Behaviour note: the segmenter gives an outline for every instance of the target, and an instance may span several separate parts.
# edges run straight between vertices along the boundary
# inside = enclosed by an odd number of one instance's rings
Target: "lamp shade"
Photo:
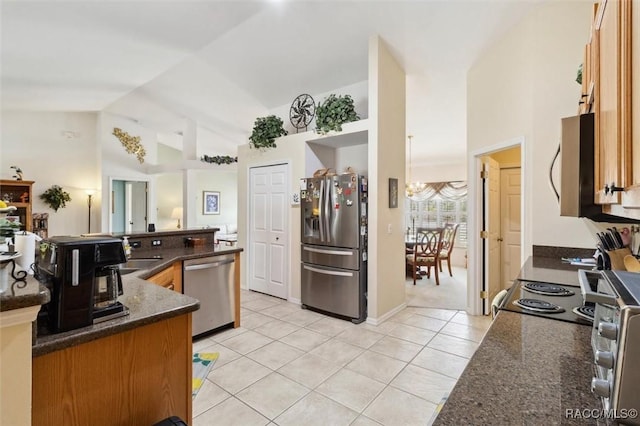
[[[174,207],[171,214],[171,219],[182,219],[183,213],[183,208],[181,207]]]

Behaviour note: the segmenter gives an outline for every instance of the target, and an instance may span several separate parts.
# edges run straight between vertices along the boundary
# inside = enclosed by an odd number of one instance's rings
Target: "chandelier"
[[[422,183],[418,181],[412,183],[412,165],[411,160],[412,156],[411,149],[412,140],[413,136],[408,134],[409,146],[409,175],[408,182],[405,189],[406,195],[407,197],[411,197],[422,192],[426,190],[427,186],[426,183]]]

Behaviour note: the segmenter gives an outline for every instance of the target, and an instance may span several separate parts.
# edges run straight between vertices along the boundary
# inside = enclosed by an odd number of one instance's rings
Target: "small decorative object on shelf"
[[[13,177],[17,180],[23,180],[23,173],[20,167],[16,166],[12,166],[9,168],[14,169],[16,174]]]
[[[114,128],[112,134],[118,138],[124,147],[127,153],[136,155],[138,161],[142,164],[144,161],[144,157],[146,154],[145,148],[141,145],[139,136],[132,136],[118,128]]]
[[[316,107],[315,102],[311,96],[307,94],[301,94],[295,98],[290,108],[290,112],[289,114],[291,123],[296,129],[298,131],[303,128],[307,131],[307,127],[313,119],[315,115]]]
[[[350,95],[338,96],[332,94],[316,107],[316,131],[321,134],[325,134],[332,130],[337,131],[342,131],[342,124],[359,120],[359,117],[356,113],[353,100]]]
[[[220,165],[223,164],[231,164],[238,161],[237,157],[225,156],[213,156],[203,155],[205,156],[201,157],[201,161]]]
[[[59,208],[63,208],[66,207],[66,203],[71,201],[70,194],[65,191],[58,185],[54,185],[39,196],[48,206],[49,206],[55,211],[57,212]]]
[[[33,225],[32,227],[33,233],[37,235],[42,238],[48,238],[48,221],[49,213],[33,213],[32,216]]]
[[[249,144],[250,148],[264,149],[265,148],[276,148],[275,139],[281,136],[287,135],[288,133],[283,127],[283,120],[273,115],[265,117],[260,117],[256,119],[251,136],[249,138],[250,142]]]

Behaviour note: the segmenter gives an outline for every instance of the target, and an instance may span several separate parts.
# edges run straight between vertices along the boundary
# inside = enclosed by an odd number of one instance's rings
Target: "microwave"
[[[561,118],[561,141],[551,165],[549,173],[550,183],[559,202],[560,208],[560,216],[577,217],[585,217],[597,222],[628,223],[638,221],[603,213],[601,205],[595,204],[594,200],[595,192],[595,130],[594,113],[589,113]],[[560,190],[558,193],[552,174],[558,157],[560,157]]]

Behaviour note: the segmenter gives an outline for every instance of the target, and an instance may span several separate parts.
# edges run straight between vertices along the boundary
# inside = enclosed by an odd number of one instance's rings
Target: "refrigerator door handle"
[[[327,275],[340,276],[345,276],[352,277],[354,274],[351,272],[347,272],[335,271],[319,269],[304,265],[303,268],[310,271],[318,273]]]
[[[337,255],[346,256],[353,256],[353,252],[349,251],[327,250],[320,249],[308,247],[303,247],[303,250],[306,251],[323,254]]]
[[[318,217],[320,236],[320,242],[324,242],[325,239],[324,234],[324,211],[323,213],[324,205],[324,190],[325,192],[324,183],[324,179],[320,181],[320,197],[318,202],[319,208],[319,219]]]
[[[326,186],[325,192],[324,197],[325,195],[325,203],[324,216],[325,224],[326,240],[329,244],[331,241],[331,233],[332,235],[330,224],[331,205],[330,204],[332,200],[331,198],[333,190],[331,183],[331,178],[325,178]]]

